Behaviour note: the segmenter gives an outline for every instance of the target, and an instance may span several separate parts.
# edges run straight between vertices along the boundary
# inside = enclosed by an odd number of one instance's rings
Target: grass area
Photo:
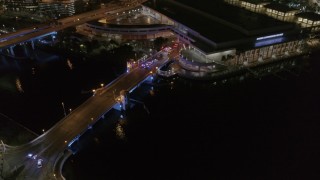
[[[20,125],[9,118],[2,114],[0,114],[0,140],[1,140],[6,144],[14,146],[24,144],[32,140],[38,136],[33,132],[25,128],[21,125]]]

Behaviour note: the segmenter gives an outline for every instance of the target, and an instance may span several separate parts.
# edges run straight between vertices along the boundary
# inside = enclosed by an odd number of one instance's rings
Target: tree
[[[78,0],[74,2],[75,12],[77,14],[81,13],[86,11],[86,7],[89,6],[82,0]]]
[[[154,42],[154,47],[158,52],[160,50],[163,45],[167,43],[168,39],[167,38],[159,37],[155,39]]]

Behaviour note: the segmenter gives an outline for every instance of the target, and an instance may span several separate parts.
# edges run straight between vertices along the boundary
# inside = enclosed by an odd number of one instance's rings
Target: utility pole
[[[116,98],[115,94],[116,90],[115,88],[112,92],[113,92],[114,100],[117,101]]]
[[[0,168],[1,172],[0,176],[3,180],[4,179],[3,175],[4,167],[4,154],[6,150],[5,146],[2,140],[1,139],[2,150],[1,151],[2,155],[1,156],[1,162],[0,163],[1,167]]]
[[[3,147],[3,152],[7,151],[6,150],[5,146],[2,140],[1,139],[1,144]]]

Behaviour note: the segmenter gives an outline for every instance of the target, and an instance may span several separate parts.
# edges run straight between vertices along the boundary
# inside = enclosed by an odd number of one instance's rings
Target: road
[[[45,35],[52,32],[56,32],[64,29],[70,27],[76,26],[84,23],[90,21],[114,15],[116,13],[128,10],[138,6],[147,0],[141,0],[140,3],[124,7],[119,4],[105,4],[102,8],[88,12],[61,19],[58,20],[58,24],[54,25],[38,25],[45,28],[35,29],[35,27],[26,28],[16,32],[4,35],[5,36],[0,36],[0,49],[12,46],[13,45],[25,42],[32,39]]]

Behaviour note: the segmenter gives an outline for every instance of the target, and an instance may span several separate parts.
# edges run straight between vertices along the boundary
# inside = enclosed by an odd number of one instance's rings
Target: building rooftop
[[[289,7],[287,5],[276,3],[271,3],[266,5],[265,6],[265,7],[271,9],[282,12],[286,13],[287,12],[294,11],[298,11],[297,9]]]
[[[141,12],[134,12],[136,13],[132,13],[129,15],[125,15],[112,19],[106,21],[106,23],[113,24],[130,25],[140,25],[155,24],[159,24],[162,22],[150,16],[142,14]]]
[[[302,12],[295,15],[298,17],[299,17],[307,19],[314,21],[320,21],[320,15],[316,13],[312,12]]]
[[[261,30],[265,30],[269,28],[278,27],[283,26],[281,27],[287,28],[289,27],[283,27],[289,25],[289,23],[287,23],[280,21],[268,16],[250,11],[236,6],[231,5],[226,3],[218,2],[213,3],[204,5],[200,4],[184,2],[184,0],[175,0],[177,1],[184,4],[194,8],[200,11],[212,16],[226,21],[231,24],[236,26],[240,26],[246,34],[253,34],[254,32],[252,31]]]
[[[251,3],[252,4],[257,4],[255,5],[260,4],[264,4],[269,3],[272,1],[270,0],[242,0],[242,1]]]
[[[138,12],[129,16],[128,15],[124,15],[116,18],[107,20],[108,19],[103,18],[98,20],[99,21],[95,20],[87,22],[87,23],[92,25],[99,26],[106,28],[116,28],[120,29],[122,28],[126,29],[131,28],[147,28],[164,27],[168,25],[163,24],[158,20],[150,16],[142,14],[143,13]]]
[[[160,1],[149,1],[143,4],[149,7],[192,29],[217,44],[217,47],[207,42],[199,40],[193,45],[195,45],[205,52],[212,52],[215,50],[225,48],[233,42],[238,41],[238,42],[252,38],[254,40],[258,37],[290,31],[295,27],[295,24],[281,21],[272,18],[265,15],[259,14],[234,6],[221,2],[208,3],[204,5],[199,3],[192,3],[191,1],[177,0],[173,1],[165,0]]]

